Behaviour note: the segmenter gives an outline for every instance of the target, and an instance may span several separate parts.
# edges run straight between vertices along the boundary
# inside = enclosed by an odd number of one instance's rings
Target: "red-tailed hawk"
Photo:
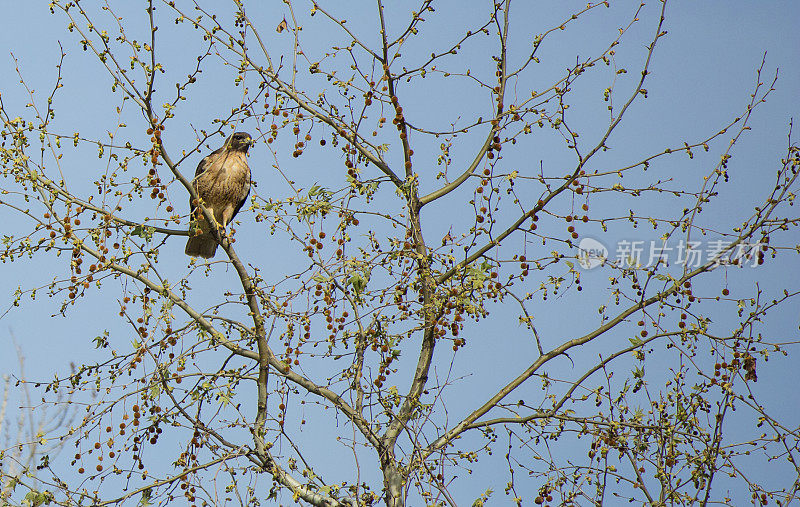
[[[249,134],[242,132],[236,132],[227,139],[224,146],[202,159],[197,168],[192,184],[203,204],[213,215],[219,225],[223,227],[230,223],[245,202],[250,191],[251,175],[247,160],[247,152],[253,141]],[[194,228],[190,227],[191,235],[184,250],[187,255],[208,258],[213,258],[218,245],[211,232],[211,227],[203,217],[198,218],[197,207],[190,201],[191,216],[195,224]]]

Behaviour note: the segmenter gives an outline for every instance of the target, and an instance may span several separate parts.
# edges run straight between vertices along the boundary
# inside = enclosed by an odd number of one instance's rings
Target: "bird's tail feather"
[[[214,257],[218,244],[210,233],[204,233],[196,236],[190,237],[186,244],[185,253],[190,256],[206,258],[206,259]]]

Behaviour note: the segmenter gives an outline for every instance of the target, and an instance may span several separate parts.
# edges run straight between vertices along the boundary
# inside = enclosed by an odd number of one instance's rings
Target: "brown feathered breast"
[[[203,204],[213,215],[219,225],[225,227],[230,223],[246,201],[250,188],[251,175],[247,159],[247,151],[252,141],[248,134],[237,132],[227,139],[224,146],[204,158],[199,164],[192,184]],[[195,221],[194,235],[189,238],[185,251],[187,255],[208,258],[213,257],[217,247],[210,226],[203,217]],[[192,217],[196,217],[195,208],[190,201]]]

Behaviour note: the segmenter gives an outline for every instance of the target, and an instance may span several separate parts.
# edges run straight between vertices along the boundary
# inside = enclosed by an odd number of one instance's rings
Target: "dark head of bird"
[[[230,150],[241,151],[247,153],[248,149],[254,142],[249,134],[245,132],[236,132],[229,137],[226,143]]]

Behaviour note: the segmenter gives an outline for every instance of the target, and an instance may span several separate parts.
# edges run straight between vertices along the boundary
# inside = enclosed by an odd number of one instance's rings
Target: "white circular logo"
[[[578,262],[582,268],[589,270],[604,264],[608,257],[608,251],[606,247],[597,240],[590,238],[582,238],[578,246]]]

